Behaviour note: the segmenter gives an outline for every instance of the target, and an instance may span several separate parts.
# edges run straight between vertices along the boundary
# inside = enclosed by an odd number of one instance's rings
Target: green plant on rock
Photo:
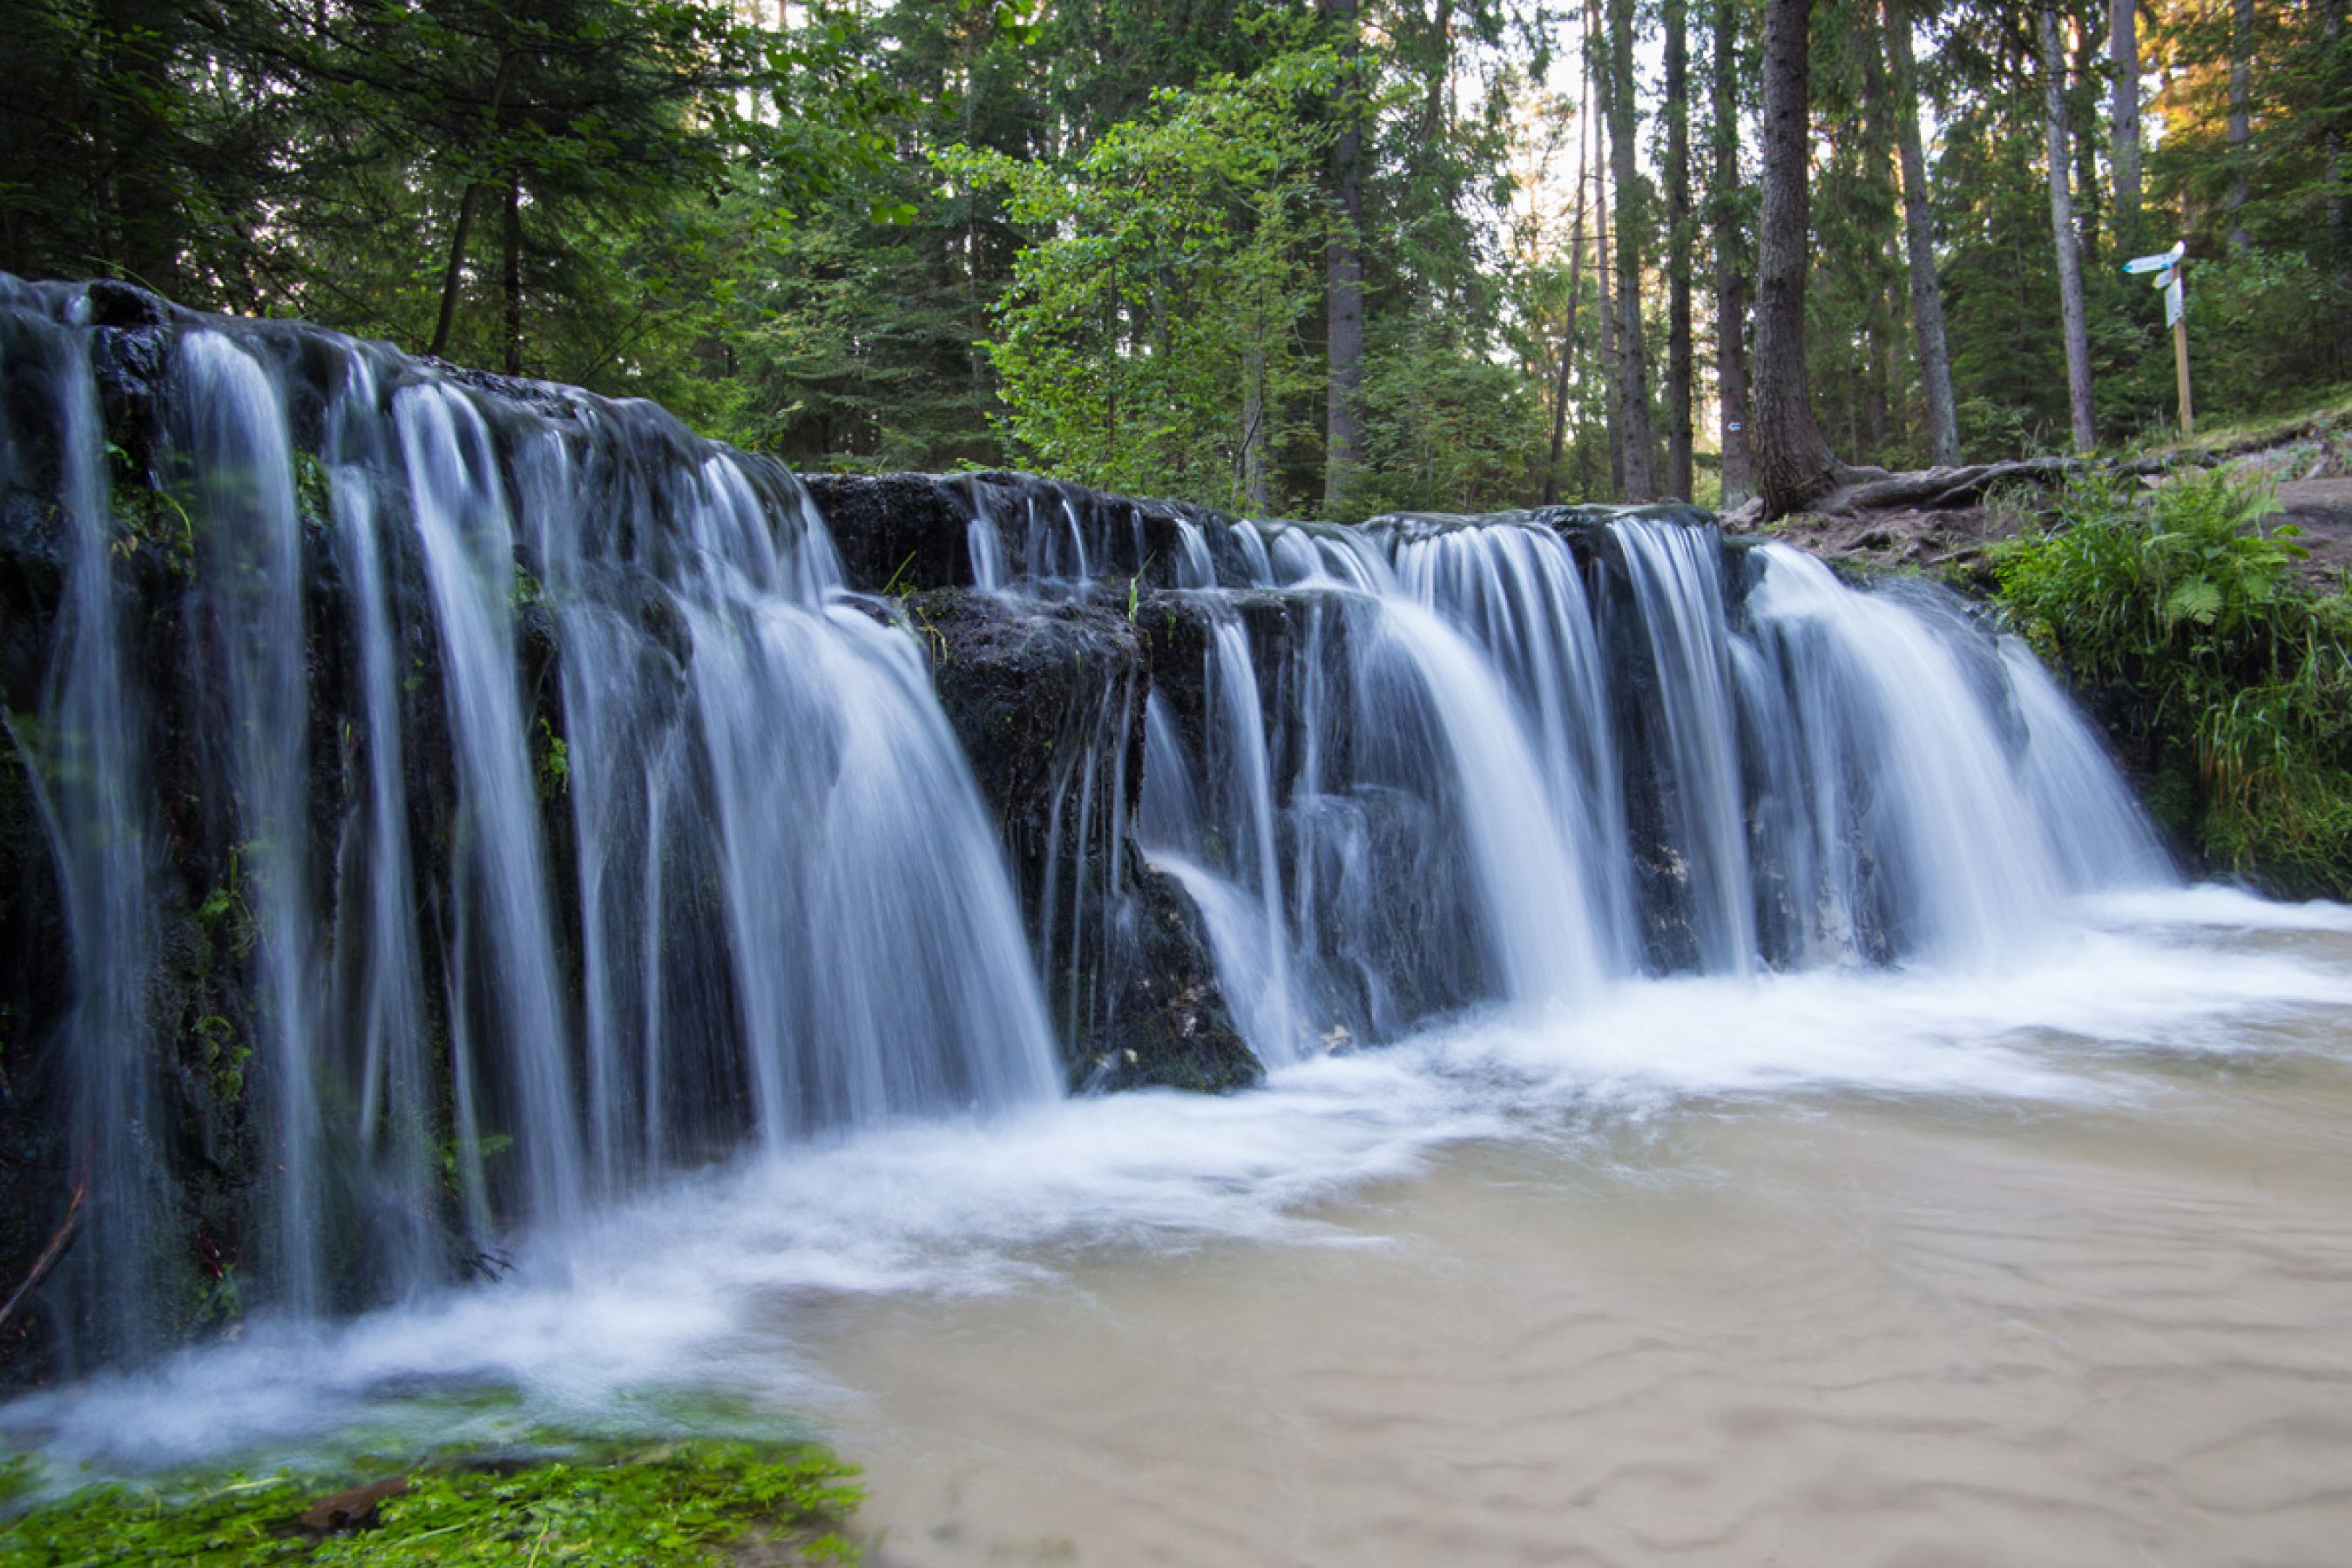
[[[208,934],[226,942],[230,952],[240,960],[250,952],[256,939],[256,920],[243,890],[242,862],[256,846],[247,843],[230,847],[225,881],[209,891],[196,909],[197,919]]]
[[[2296,579],[2295,563],[2307,555],[2294,527],[2263,527],[2277,504],[2268,489],[2209,474],[2175,479],[2144,496],[2113,475],[2079,479],[2057,498],[2048,529],[2002,546],[1996,559],[2001,597],[2017,629],[2080,685],[2115,696],[2157,753],[2158,773],[2187,773],[2194,788],[2156,790],[2150,803],[2199,844],[2210,859],[2289,895],[2352,894],[2352,596],[2321,594]]]
[[[394,1564],[578,1564],[606,1568],[656,1568],[725,1561],[730,1548],[758,1541],[763,1562],[856,1563],[860,1552],[837,1529],[861,1498],[847,1468],[821,1449],[805,1445],[699,1440],[543,1456],[525,1464],[473,1462],[461,1456],[436,1460],[395,1477],[218,1476],[201,1485],[96,1487],[35,1509],[0,1529],[0,1568],[57,1568],[131,1561],[200,1568],[268,1563],[386,1568]],[[0,1469],[0,1489],[27,1489],[28,1468],[17,1460]],[[317,1500],[362,1480],[385,1482],[370,1492]],[[320,1511],[341,1510],[333,1524],[320,1525]]]
[[[241,1098],[245,1085],[244,1070],[252,1055],[250,1046],[237,1038],[235,1026],[220,1015],[207,1015],[197,1018],[192,1027],[209,1089],[217,1104],[232,1104]]]
[[[568,794],[569,779],[568,744],[565,739],[556,733],[550,720],[544,714],[537,720],[540,737],[537,760],[538,779],[541,799],[548,799]]]

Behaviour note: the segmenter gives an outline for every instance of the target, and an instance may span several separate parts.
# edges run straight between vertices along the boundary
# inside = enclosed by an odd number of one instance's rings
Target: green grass
[[[837,1531],[861,1499],[848,1468],[814,1446],[698,1439],[656,1445],[588,1447],[518,1460],[464,1455],[441,1457],[410,1468],[358,1467],[340,1476],[226,1475],[153,1486],[100,1485],[37,1507],[0,1527],[0,1568],[63,1568],[130,1563],[202,1568],[246,1563],[572,1565],[576,1568],[652,1568],[731,1561],[739,1550],[756,1551],[761,1563],[856,1563],[859,1550]],[[338,1532],[305,1529],[301,1516],[322,1498],[404,1473],[405,1488],[380,1501],[367,1522]],[[29,1468],[23,1460],[0,1465],[0,1502],[28,1486]]]
[[[2200,423],[2195,436],[2181,438],[2168,426],[2166,434],[2153,440],[2128,445],[2126,455],[2193,457],[2210,454],[2257,441],[2284,443],[2310,425],[2340,428],[2352,426],[2352,386],[2338,385],[2320,393],[2285,411]]]
[[[2305,553],[2294,528],[2264,525],[2275,504],[2269,491],[2216,472],[2178,479],[2149,493],[2109,476],[2084,476],[2057,495],[2040,529],[1999,546],[1995,559],[2001,602],[2020,633],[2121,723],[2127,745],[2151,771],[2150,806],[2218,869],[2234,871],[2279,896],[2352,898],[2352,595],[2319,594],[2297,581],[2291,568]]]

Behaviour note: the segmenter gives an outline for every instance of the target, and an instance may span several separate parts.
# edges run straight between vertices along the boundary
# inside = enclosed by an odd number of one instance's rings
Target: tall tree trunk
[[[1854,388],[1860,405],[1860,429],[1846,449],[1857,462],[1874,462],[1884,453],[1891,428],[1893,339],[1895,334],[1892,291],[1899,230],[1897,197],[1892,174],[1899,165],[1899,136],[1895,129],[1882,27],[1867,24],[1851,44],[1860,58],[1863,83],[1863,124],[1853,132],[1865,158],[1864,194],[1868,199],[1859,216],[1875,252],[1861,268],[1865,292],[1862,319],[1862,350]],[[1875,22],[1877,12],[1866,5],[1859,14],[1865,24]]]
[[[1246,506],[1261,515],[1271,508],[1271,493],[1268,469],[1268,401],[1266,397],[1266,361],[1265,346],[1265,316],[1262,309],[1244,358],[1244,397],[1242,435],[1237,456],[1236,490]]]
[[[425,353],[430,356],[440,356],[446,352],[454,323],[463,277],[463,269],[469,235],[482,187],[480,182],[469,182],[464,189],[445,265],[436,331]]]
[[[2323,135],[2328,191],[2326,206],[2336,301],[2332,314],[2335,331],[2336,373],[2339,377],[2352,371],[2352,226],[2346,195],[2344,159],[2344,119],[2352,107],[2344,107],[2332,115]],[[2342,40],[2347,0],[2324,0],[2323,30],[2330,81],[2342,89],[2345,67]]]
[[[523,370],[522,279],[523,271],[523,237],[521,215],[521,183],[519,175],[510,175],[505,189],[503,236],[504,261],[504,368],[509,375],[521,376]]]
[[[1691,290],[1692,250],[1686,0],[1664,0],[1664,81],[1667,137],[1666,176],[1669,219],[1669,259],[1668,443],[1665,489],[1669,497],[1689,500],[1693,491],[1693,336]]]
[[[1873,460],[1884,453],[1890,436],[1895,328],[1895,312],[1890,281],[1884,277],[1874,289],[1868,321],[1868,357],[1864,414],[1864,440],[1855,450],[1868,455],[1864,460]]]
[[[1564,450],[1572,360],[1576,343],[1575,327],[1581,284],[1581,269],[1585,238],[1587,151],[1591,126],[1591,81],[1588,60],[1580,92],[1575,215],[1572,226],[1567,298],[1557,366],[1553,421],[1543,495],[1544,505],[1555,504],[1559,500],[1559,467]]]
[[[444,269],[436,331],[425,353],[436,357],[446,353],[454,327],[470,230],[486,187],[479,180],[469,182],[463,191]],[[501,138],[509,128],[502,106],[519,55],[511,46],[502,50],[488,100],[488,118],[500,127]]]
[[[2229,220],[2228,245],[2232,254],[2242,254],[2250,247],[2250,237],[2244,226],[2243,209],[2250,197],[2251,111],[2253,34],[2256,20],[2253,0],[2233,0],[2231,43],[2227,132],[2231,176],[2224,205]]]
[[[1747,311],[1744,226],[1738,220],[1738,41],[1736,0],[1714,0],[1712,220],[1714,228],[1717,299],[1716,329],[1722,503],[1727,509],[1741,503],[1754,489],[1749,455],[1747,361],[1744,342]]]
[[[1657,492],[1653,468],[1653,440],[1641,308],[1643,192],[1637,163],[1633,29],[1633,0],[1611,0],[1610,109],[1612,172],[1616,187],[1616,256],[1619,295],[1619,351],[1622,367],[1619,387],[1625,452],[1624,500],[1642,501],[1654,499]]]
[[[1810,0],[1766,0],[1764,15],[1762,182],[1755,379],[1753,388],[1756,468],[1767,519],[1777,518],[1808,506],[1835,487],[1840,470],[1814,420],[1806,383],[1804,293],[1810,257]]]
[[[167,164],[169,106],[180,100],[173,79],[174,57],[186,30],[183,6],[165,0],[100,0],[94,20],[106,89],[100,97],[105,110],[91,130],[103,145],[116,262],[124,276],[167,295],[179,291],[184,204],[181,184]]]
[[[1359,0],[1324,0],[1327,15],[1339,36],[1341,56],[1350,68],[1341,80],[1341,131],[1334,140],[1330,163],[1335,228],[1326,250],[1328,372],[1325,511],[1334,514],[1345,509],[1363,465],[1361,384],[1364,336],[1361,239],[1363,206],[1361,91],[1352,68],[1359,52]]]
[[[1594,195],[1595,255],[1601,320],[1601,354],[1606,390],[1604,405],[1611,469],[1611,495],[1620,500],[1625,496],[1625,454],[1622,387],[1623,365],[1619,350],[1621,319],[1612,275],[1610,186],[1607,174],[1611,160],[1599,141],[1606,132],[1612,90],[1598,0],[1586,0],[1585,49],[1598,110],[1592,185]]]
[[[1911,308],[1926,405],[1930,460],[1937,466],[1954,466],[1961,460],[1948,344],[1933,249],[1933,216],[1917,109],[1916,76],[1907,0],[1885,0],[1884,14],[1886,50],[1898,137]]]
[[[2049,197],[2061,295],[2070,408],[2074,445],[2079,452],[2087,452],[2097,445],[2083,282],[2069,184],[2069,129],[2065,93],[2066,66],[2054,0],[2042,0],[2039,15],[2039,39],[2044,93]]]
[[[2074,191],[2080,258],[2087,269],[2099,266],[2101,200],[2098,178],[2096,81],[2102,50],[2095,37],[2087,29],[2078,29],[2072,79],[2077,89],[2070,99],[2069,127],[2081,126],[2072,133],[2074,171]]]
[[[2116,230],[2121,250],[2135,254],[2139,248],[2142,222],[2140,113],[2139,94],[2140,64],[2137,35],[2137,0],[2110,0],[2111,131]]]

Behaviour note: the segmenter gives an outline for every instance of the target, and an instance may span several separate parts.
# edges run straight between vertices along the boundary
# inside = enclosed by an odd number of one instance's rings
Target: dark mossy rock
[[[908,620],[931,654],[935,688],[1018,866],[1024,892],[1034,889],[1054,823],[1055,796],[1070,786],[1072,771],[1096,756],[1118,775],[1119,799],[1106,802],[1105,818],[1131,813],[1141,782],[1141,707],[1151,678],[1144,641],[1136,626],[1108,607],[1017,603],[988,595],[951,589],[912,594],[903,603]]]
[[[1151,1085],[1223,1091],[1255,1081],[1261,1070],[1232,1026],[1196,918],[1182,893],[1144,864],[1130,830],[1143,779],[1143,700],[1153,688],[1196,695],[1202,666],[1196,639],[1159,670],[1152,655],[1169,626],[1191,624],[1093,605],[1038,604],[967,591],[937,590],[907,597],[908,621],[930,651],[941,706],[963,744],[983,796],[997,817],[1074,1085],[1099,1089]],[[1164,631],[1147,637],[1146,621]]]
[[[903,601],[908,623],[931,654],[938,695],[998,823],[1074,1084],[1230,1089],[1254,1080],[1258,1071],[1216,995],[1213,964],[1184,899],[1144,865],[1130,831],[1143,775],[1143,703],[1155,680],[1150,643],[1137,621],[1107,606],[1018,601],[965,590],[929,590]],[[1198,658],[1171,668],[1176,686],[1198,685]]]
[[[1136,961],[1125,966],[1108,1024],[1087,1037],[1088,1051],[1070,1063],[1073,1088],[1094,1092],[1157,1086],[1204,1092],[1232,1092],[1261,1081],[1265,1069],[1242,1039],[1222,996],[1195,910],[1173,880],[1138,862],[1134,868],[1132,895],[1124,912],[1129,918]]]
[[[851,587],[875,593],[971,586],[973,583],[966,530],[972,510],[969,499],[954,494],[958,480],[940,476],[904,473],[883,475],[809,475],[802,480],[827,522]]]
[[[1116,597],[1120,584],[1134,592],[1175,585],[1184,552],[1183,531],[1217,515],[1185,504],[1104,493],[1015,471],[988,471],[957,474],[807,475],[802,480],[835,541],[850,586],[863,591],[892,594],[976,585],[971,526],[983,519],[1010,572],[1085,586],[1077,596]]]

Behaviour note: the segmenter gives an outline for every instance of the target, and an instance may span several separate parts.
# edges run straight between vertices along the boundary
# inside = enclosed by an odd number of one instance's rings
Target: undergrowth
[[[2276,504],[2269,490],[2209,474],[2178,479],[2150,492],[2110,475],[2084,476],[2060,494],[2043,530],[2007,542],[1995,555],[2000,595],[2015,625],[2041,653],[2120,718],[2154,776],[2152,806],[2221,869],[2235,870],[2281,896],[2352,898],[2352,596],[2317,594],[2296,580],[2293,564],[2305,554],[2294,526],[2264,527]]]
[[[582,1568],[656,1568],[730,1561],[730,1548],[757,1549],[761,1563],[856,1563],[858,1550],[835,1531],[860,1500],[842,1464],[813,1447],[700,1440],[505,1464],[462,1457],[434,1461],[407,1472],[399,1490],[353,1505],[359,1520],[304,1522],[324,1495],[373,1477],[226,1476],[168,1488],[111,1485],[84,1489],[0,1525],[0,1564],[7,1568],[63,1568],[130,1563],[203,1568],[250,1563],[367,1565],[423,1564],[571,1564]]]

